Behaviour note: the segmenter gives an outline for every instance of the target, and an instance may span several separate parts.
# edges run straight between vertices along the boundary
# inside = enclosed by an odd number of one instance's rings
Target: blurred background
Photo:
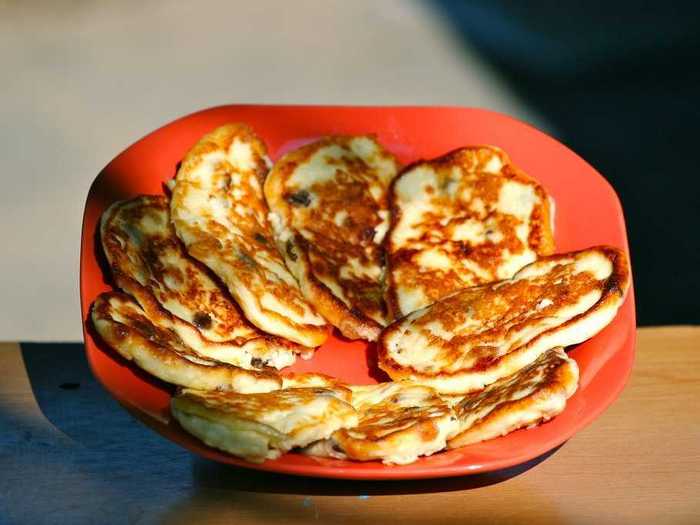
[[[490,108],[524,120],[560,139],[600,171],[618,191],[625,210],[632,252],[639,324],[678,324],[700,322],[698,299],[700,200],[695,146],[700,109],[700,4],[679,2],[642,6],[635,2],[461,2],[442,0],[369,1],[311,0],[287,2],[273,0],[173,2],[155,0],[86,2],[78,0],[21,2],[0,0],[0,178],[0,235],[4,249],[0,264],[0,340],[81,340],[77,274],[82,210],[89,185],[100,169],[129,144],[172,119],[209,106],[228,103],[267,103],[464,105]]]

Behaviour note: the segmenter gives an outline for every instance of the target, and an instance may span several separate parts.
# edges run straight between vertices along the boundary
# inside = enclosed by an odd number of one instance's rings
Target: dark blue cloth
[[[493,64],[524,102],[540,113],[557,131],[557,137],[592,164],[609,180],[619,194],[625,211],[636,287],[638,318],[640,325],[694,323],[700,322],[698,269],[700,265],[698,234],[700,219],[697,142],[700,113],[700,3],[680,2],[566,2],[558,1],[520,2],[486,1],[466,2],[435,0],[430,4],[441,14],[448,25]]]

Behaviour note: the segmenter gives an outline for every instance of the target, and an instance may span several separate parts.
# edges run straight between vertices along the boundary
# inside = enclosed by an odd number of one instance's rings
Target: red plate
[[[226,122],[241,121],[249,123],[267,144],[273,160],[296,145],[325,134],[353,134],[374,133],[403,163],[436,156],[466,144],[491,144],[503,148],[517,165],[540,181],[556,200],[556,239],[558,251],[563,252],[605,243],[628,250],[622,209],[613,188],[590,165],[560,143],[532,127],[504,115],[480,109],[432,107],[223,106],[192,114],[156,130],[121,153],[98,175],[88,194],[83,222],[80,281],[83,320],[87,319],[90,305],[98,294],[110,288],[95,236],[100,215],[110,203],[142,194],[161,194],[163,182],[173,177],[184,154],[203,134]],[[364,463],[306,457],[292,453],[256,466],[209,448],[183,431],[169,416],[168,406],[172,388],[146,375],[108,349],[95,336],[88,323],[84,323],[85,349],[94,374],[107,390],[141,420],[166,437],[211,460],[262,470],[321,477],[367,479],[424,478],[454,476],[505,468],[529,460],[555,448],[593,420],[619,395],[630,373],[634,357],[635,333],[635,310],[632,290],[613,322],[598,335],[570,352],[580,366],[580,386],[563,413],[546,424],[462,449],[440,453],[405,466],[386,466],[378,462]],[[374,383],[382,377],[373,366],[373,347],[363,342],[349,342],[333,337],[319,349],[312,361],[296,363],[292,370],[323,372],[353,383]]]

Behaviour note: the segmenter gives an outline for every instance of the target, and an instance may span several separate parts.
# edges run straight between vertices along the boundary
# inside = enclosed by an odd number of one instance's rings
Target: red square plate
[[[628,250],[622,209],[614,191],[599,173],[569,149],[547,135],[513,118],[482,109],[439,107],[354,107],[234,105],[205,110],[185,117],[160,128],[127,148],[105,167],[94,182],[88,194],[83,221],[80,281],[86,352],[92,371],[105,388],[138,418],[164,436],[205,457],[225,463],[276,472],[323,477],[366,479],[422,478],[455,476],[504,468],[530,460],[558,446],[598,416],[620,394],[632,368],[635,339],[635,310],[632,290],[613,322],[595,337],[570,351],[581,369],[580,386],[563,413],[551,421],[530,430],[520,430],[505,437],[428,457],[406,466],[386,466],[378,462],[364,463],[307,457],[292,453],[256,466],[208,447],[184,432],[170,417],[168,409],[172,388],[144,374],[109,350],[96,338],[87,321],[90,305],[98,294],[110,288],[96,238],[99,216],[112,202],[142,194],[161,194],[163,182],[173,177],[184,154],[203,134],[226,122],[245,121],[266,141],[273,160],[294,146],[325,134],[353,134],[374,133],[404,164],[422,158],[431,158],[463,145],[490,144],[503,148],[516,164],[544,185],[556,201],[556,239],[558,251],[564,252],[604,243]],[[373,368],[373,345],[330,338],[311,361],[295,364],[293,370],[323,372],[353,383],[376,383],[378,375]]]

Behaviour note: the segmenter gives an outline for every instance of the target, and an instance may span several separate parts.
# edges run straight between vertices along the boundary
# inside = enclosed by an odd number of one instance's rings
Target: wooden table
[[[132,419],[91,377],[80,344],[2,344],[0,352],[0,523],[181,523],[185,524],[308,523],[463,523],[700,523],[700,327],[640,328],[635,371],[620,399],[600,418],[556,451],[529,463],[505,471],[456,479],[401,482],[352,482],[320,480],[266,474],[223,466],[198,458],[164,440]]]

